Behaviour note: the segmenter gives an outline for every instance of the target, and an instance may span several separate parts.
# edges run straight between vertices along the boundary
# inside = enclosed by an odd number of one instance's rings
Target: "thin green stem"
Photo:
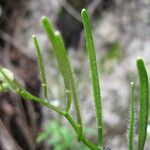
[[[31,94],[25,90],[18,90],[17,93],[18,95],[25,99],[34,101],[39,103],[55,111],[61,115],[65,114],[64,113],[61,109],[60,111],[60,108],[56,107],[49,103],[40,98],[37,97]]]
[[[140,87],[139,91],[140,95],[139,94],[140,102],[139,118],[139,122],[138,137],[138,150],[143,150],[144,148],[145,143],[147,134],[147,130],[148,116],[149,97],[149,92],[148,77],[144,62],[142,59],[143,58],[137,58],[137,68],[139,76],[139,87]]]
[[[86,139],[84,135],[81,140],[84,144],[92,150],[103,150],[103,148],[102,147],[98,147],[92,143],[88,140],[87,141],[87,137]]]
[[[35,35],[33,35],[33,41],[35,48],[36,55],[38,62],[39,69],[42,83],[42,88],[44,97],[47,99],[47,87],[46,78],[45,71],[43,63],[42,55],[40,49],[37,39]]]
[[[88,148],[90,148],[92,150],[102,150],[101,146],[100,148],[99,148],[88,140],[87,139],[83,134],[81,140]],[[64,115],[65,117],[74,129],[77,134],[78,131],[78,126],[71,117],[68,113],[64,113]]]
[[[78,128],[75,122],[70,115],[66,112],[64,112],[64,116],[68,121],[71,125],[75,131],[76,133],[78,129]]]
[[[97,120],[98,136],[98,143],[101,147],[103,143],[103,133],[102,116],[101,99],[100,90],[99,79],[98,75],[96,59],[95,52],[94,44],[91,29],[88,14],[86,10],[84,8],[81,13],[84,28],[84,32],[86,43],[86,45],[88,57],[90,68],[90,74],[92,85],[94,100],[96,115]]]
[[[133,150],[134,136],[134,82],[131,82],[130,85],[130,104],[129,117],[129,121],[128,136],[127,134],[128,138],[127,136],[128,144],[128,150]]]

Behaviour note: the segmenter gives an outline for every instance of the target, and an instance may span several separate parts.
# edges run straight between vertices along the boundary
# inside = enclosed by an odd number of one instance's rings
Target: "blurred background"
[[[89,13],[92,27],[98,65],[98,69],[100,73],[101,89],[103,112],[104,134],[104,146],[107,146],[113,150],[127,150],[127,145],[126,134],[128,121],[129,99],[129,85],[130,81],[135,81],[136,121],[138,114],[138,77],[135,63],[137,56],[143,57],[149,74],[150,62],[150,0],[59,0],[0,0],[0,66],[9,68],[14,73],[16,78],[28,91],[37,96],[42,97],[40,80],[38,70],[37,62],[35,57],[34,48],[32,41],[32,34],[37,35],[42,52],[47,76],[49,99],[53,104],[64,108],[65,102],[65,92],[62,78],[59,74],[54,57],[45,34],[43,31],[39,21],[43,15],[48,17],[56,30],[60,30],[62,34],[74,72],[76,81],[76,86],[78,90],[79,100],[81,107],[82,117],[84,121],[85,130],[84,131],[88,138],[94,143],[96,142],[96,131],[95,114],[93,105],[89,74],[88,68],[88,64],[83,35],[83,29],[81,21],[80,12],[82,8],[87,8]],[[76,136],[73,130],[65,120],[54,112],[36,103],[24,100],[12,93],[0,93],[0,150],[66,150],[86,150],[85,146],[77,142]],[[137,135],[138,121],[135,122],[135,138],[137,142]],[[148,150],[150,146],[150,140],[148,135],[145,150]],[[74,117],[74,109],[72,105],[71,113]]]

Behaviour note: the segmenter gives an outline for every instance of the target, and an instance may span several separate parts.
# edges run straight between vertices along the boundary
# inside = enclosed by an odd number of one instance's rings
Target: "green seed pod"
[[[148,115],[149,98],[149,90],[148,81],[148,77],[144,62],[142,58],[137,58],[137,68],[139,76],[139,81],[140,87],[139,91],[140,105],[139,112],[140,110],[139,115],[139,121],[138,138],[138,150],[143,150],[144,148],[145,143],[146,139],[147,131]]]

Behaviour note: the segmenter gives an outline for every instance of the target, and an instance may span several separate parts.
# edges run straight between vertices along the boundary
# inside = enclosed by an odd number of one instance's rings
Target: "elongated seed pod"
[[[127,135],[128,146],[128,150],[133,150],[134,135],[134,84],[132,81],[130,84],[130,102],[129,117],[129,123]]]
[[[47,87],[46,78],[45,71],[44,67],[43,62],[41,51],[36,37],[35,35],[32,36],[33,40],[33,41],[35,48],[36,55],[38,62],[39,69],[42,83],[42,87],[44,98],[48,99],[47,98]]]
[[[69,91],[71,92],[74,102],[77,119],[77,124],[78,122],[80,134],[78,134],[78,135],[79,140],[82,134],[81,132],[82,130],[82,121],[79,104],[78,99],[77,91],[75,85],[75,83],[71,67],[71,65],[68,58],[65,47],[60,34],[59,32],[54,32],[54,31],[51,24],[46,17],[42,17],[41,22],[42,25],[52,46],[53,52],[55,57],[57,61],[58,67],[59,70],[62,75],[65,85],[66,91],[70,90]],[[71,106],[70,101],[71,99],[67,99],[69,100],[67,104],[69,104],[66,109],[70,109],[70,104]]]
[[[148,77],[144,62],[142,59],[143,58],[138,57],[137,60],[137,68],[139,76],[139,85],[140,87],[139,92],[140,96],[139,94],[140,101],[139,120],[138,139],[138,150],[143,150],[144,148],[145,143],[146,139],[147,131],[148,115],[149,98],[149,90],[148,81]]]
[[[101,147],[102,146],[103,140],[103,134],[102,119],[102,115],[101,100],[100,89],[98,73],[97,68],[97,64],[96,60],[94,44],[91,29],[88,14],[86,10],[84,8],[81,13],[84,28],[84,32],[86,43],[87,53],[88,57],[91,79],[93,95],[94,99],[95,108],[97,121],[98,135],[98,143]]]

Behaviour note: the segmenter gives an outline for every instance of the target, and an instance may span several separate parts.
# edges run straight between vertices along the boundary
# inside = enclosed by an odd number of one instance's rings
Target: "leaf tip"
[[[37,37],[34,35],[32,35],[32,38],[35,39]]]
[[[138,56],[137,59],[137,64],[140,64],[144,62],[142,58],[143,57]]]
[[[84,7],[81,12],[82,19],[83,18],[87,16],[87,11]]]
[[[145,68],[145,65],[143,60],[142,57],[137,57],[137,61],[136,62],[138,70],[139,69]]]
[[[134,82],[133,81],[129,83],[131,84],[129,85],[134,86]]]
[[[81,13],[86,13],[87,11],[84,7],[81,11]]]
[[[42,22],[47,20],[47,17],[46,16],[42,16],[40,20]]]
[[[55,36],[60,36],[60,32],[58,30],[56,31],[55,32]]]
[[[49,21],[47,17],[46,16],[42,16],[40,20],[41,25],[45,25],[49,24]]]

